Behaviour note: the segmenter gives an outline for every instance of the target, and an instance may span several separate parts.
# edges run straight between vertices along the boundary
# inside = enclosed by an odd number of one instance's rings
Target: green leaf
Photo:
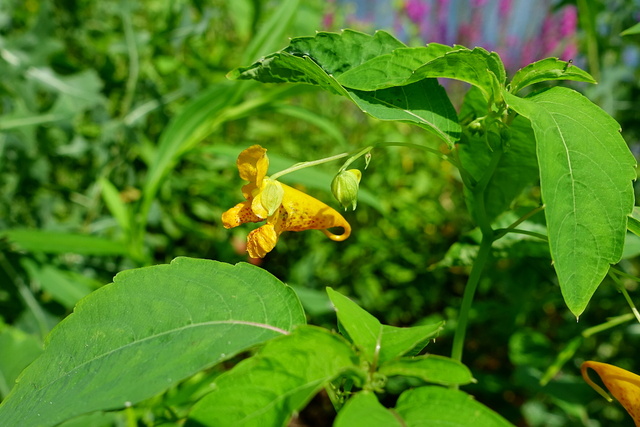
[[[496,53],[490,53],[480,47],[472,50],[458,46],[452,48],[445,45],[431,44],[426,47],[409,50],[402,50],[376,58],[353,69],[338,77],[338,82],[347,88],[368,91],[394,86],[407,85],[428,78],[449,78],[464,81],[478,87],[482,92],[487,100],[496,100],[501,97],[500,86],[504,84],[506,77],[504,66]]]
[[[509,127],[510,138],[508,142],[508,148],[502,156],[493,176],[486,187],[484,204],[488,221],[492,221],[499,215],[510,207],[514,199],[529,185],[537,181],[539,173],[535,150],[535,137],[529,121],[522,117],[516,117]],[[463,166],[477,182],[481,179],[491,160],[492,152],[483,136],[466,134],[462,143],[458,145],[460,161]],[[477,88],[471,88],[466,94],[463,106],[460,112],[460,117],[480,117],[486,114],[488,107],[487,102]],[[465,186],[465,196],[470,213],[475,217],[475,209],[477,205],[473,200],[474,196],[470,189]]]
[[[313,58],[307,56],[299,57],[283,51],[272,54],[248,67],[233,70],[226,76],[231,79],[239,79],[243,80],[252,79],[265,83],[281,83],[285,82],[294,83],[302,83],[316,85],[332,93],[340,95],[347,96],[345,89],[337,83],[334,77],[329,74],[316,63]]]
[[[591,75],[578,67],[572,65],[571,63],[554,58],[547,58],[528,65],[517,71],[510,84],[510,93],[515,94],[527,86],[544,81],[557,80],[565,80],[578,81],[596,84],[597,83]]]
[[[349,96],[358,106],[364,112],[378,119],[383,120],[399,121],[417,125],[433,133],[444,140],[452,150],[460,135],[460,126],[457,120],[457,115],[443,87],[439,85],[436,79],[424,79],[413,84],[374,91],[365,91],[349,90]]]
[[[360,391],[352,396],[340,410],[332,427],[403,427],[404,425],[401,420],[379,402],[375,394],[370,391]]]
[[[295,61],[290,58],[306,59],[316,63],[325,74],[337,77],[344,72],[380,55],[388,53],[405,45],[386,32],[378,31],[372,36],[356,31],[346,29],[340,33],[320,32],[311,37],[300,37],[292,39],[289,46],[279,52],[269,55],[265,58],[247,67],[240,67],[233,70],[227,75],[231,79],[254,79],[265,83],[306,82],[306,78],[301,71],[307,71],[300,61]]]
[[[635,160],[619,133],[619,125],[607,114],[580,94],[567,88],[555,87],[524,99],[505,93],[509,106],[530,120],[536,137],[542,197],[544,203],[550,249],[564,299],[570,310],[577,316],[583,312],[591,297],[608,271],[610,264],[618,262],[621,258],[627,225],[627,217],[632,211],[634,200],[632,182],[636,177]]]
[[[512,425],[499,415],[477,401],[471,396],[461,391],[449,389],[437,386],[428,386],[413,389],[403,392],[399,398],[395,410],[402,418],[408,427],[426,426],[433,427],[466,427],[470,426],[479,427],[504,427]]]
[[[20,249],[32,252],[40,252],[56,254],[69,253],[73,253],[85,255],[127,255],[127,248],[121,242],[110,240],[96,236],[80,234],[49,231],[33,229],[12,229],[1,232],[13,243],[17,245]]]
[[[0,334],[0,375],[0,400],[7,396],[20,372],[42,353],[42,343],[34,336],[26,333],[14,327],[6,327]]]
[[[463,385],[473,382],[473,376],[467,367],[461,363],[455,360],[446,357],[433,355],[425,355],[408,358],[402,358],[389,361],[381,365],[378,372],[387,376],[396,376],[398,375],[416,377],[428,382],[444,385]]]
[[[416,70],[426,63],[442,56],[446,53],[455,50],[456,48],[436,43],[431,43],[423,47],[414,47],[398,48],[389,53],[377,56],[364,63],[350,69],[340,75],[337,79],[340,84],[348,88],[364,91],[373,91],[390,87],[406,85]]]
[[[267,272],[248,264],[230,265],[213,261],[177,257],[171,264],[123,271],[114,278],[114,283],[101,288],[79,302],[74,312],[53,329],[47,338],[44,353],[24,371],[11,393],[0,407],[0,425],[53,425],[75,416],[92,411],[116,409],[151,397],[194,374],[253,346],[286,333],[306,321],[295,292]]]
[[[361,350],[368,361],[372,363],[383,363],[414,350],[418,346],[420,351],[425,346],[428,340],[436,336],[443,327],[444,322],[407,328],[401,328],[383,325],[374,317],[348,298],[335,291],[331,288],[327,288],[327,292],[337,312],[338,319],[355,345]]]
[[[373,36],[350,30],[344,30],[341,34],[321,32],[314,37],[293,38],[290,45],[282,51],[272,54],[250,66],[236,69],[229,73],[228,77],[234,79],[252,79],[267,83],[290,82],[316,85],[330,92],[350,98],[366,113],[378,119],[401,121],[418,125],[442,138],[452,148],[459,137],[460,131],[455,110],[444,90],[435,79],[420,79],[405,82],[406,87],[388,87],[377,90],[370,89],[366,91],[344,88],[337,79],[343,74],[379,56],[388,54],[399,48],[405,48],[403,44],[385,32],[379,31]],[[444,47],[439,48],[434,44],[433,52],[441,51]],[[419,49],[414,52],[424,52]]]
[[[638,23],[636,23],[636,24],[620,33],[621,36],[625,36],[630,35],[640,34],[640,22]]]
[[[229,371],[219,376],[212,385],[213,391],[200,400],[192,409],[188,425],[207,426],[284,426],[294,412],[304,407],[319,390],[339,375],[358,369],[358,359],[348,343],[339,336],[321,328],[309,326],[302,326],[297,328],[289,335],[269,341],[257,355],[240,363]]]

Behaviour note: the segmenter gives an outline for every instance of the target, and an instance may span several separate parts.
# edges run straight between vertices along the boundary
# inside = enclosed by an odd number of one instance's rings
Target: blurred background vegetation
[[[0,0],[0,398],[5,397],[20,370],[39,354],[44,336],[67,314],[81,297],[105,284],[123,269],[168,262],[178,255],[232,262],[249,261],[258,264],[298,290],[312,323],[335,328],[335,318],[323,291],[327,285],[349,295],[385,323],[402,326],[444,318],[447,330],[427,350],[448,356],[461,297],[476,239],[455,169],[437,157],[402,147],[376,151],[363,177],[358,210],[344,214],[354,229],[350,239],[336,244],[317,232],[285,233],[274,251],[263,260],[248,260],[244,247],[249,225],[226,231],[219,216],[242,198],[234,159],[248,145],[260,144],[269,150],[272,173],[299,161],[312,160],[384,141],[419,142],[444,150],[444,145],[416,127],[371,120],[343,99],[303,86],[283,86],[227,81],[224,74],[287,45],[289,37],[313,35],[316,30],[388,30],[413,47],[430,42],[482,46],[500,53],[511,73],[529,62],[556,55],[590,71],[600,82],[597,86],[572,85],[618,119],[633,153],[640,154],[639,80],[640,36],[619,36],[640,19],[640,0],[520,1],[516,0],[296,1],[241,0],[177,1]],[[519,426],[632,425],[621,406],[607,403],[583,383],[577,368],[583,360],[596,359],[640,373],[640,326],[629,318],[630,309],[610,279],[606,279],[578,324],[565,307],[544,244],[524,238],[501,241],[475,301],[464,359],[480,382],[467,390]],[[328,185],[340,164],[329,164],[282,178],[337,208]],[[517,200],[514,210],[525,212],[539,204],[539,190],[534,185]],[[629,247],[620,269],[638,276],[637,250]],[[600,332],[591,328],[623,314],[620,325]],[[466,88],[443,81],[458,105]],[[539,380],[553,365],[559,370],[544,387]],[[276,28],[265,28],[273,14],[283,14]],[[623,282],[637,301],[637,283]],[[566,350],[567,360],[556,360]]]

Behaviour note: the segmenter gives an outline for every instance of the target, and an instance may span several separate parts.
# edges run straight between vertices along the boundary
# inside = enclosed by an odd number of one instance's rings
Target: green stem
[[[491,248],[495,239],[493,230],[486,214],[485,201],[485,192],[488,185],[495,172],[501,158],[503,152],[501,148],[496,148],[493,152],[490,162],[483,176],[471,190],[472,191],[478,225],[482,233],[482,238],[477,256],[475,260],[464,291],[463,298],[457,323],[453,339],[452,352],[452,358],[461,362],[469,315],[475,294],[483,271],[491,254]]]
[[[617,278],[614,274],[608,274],[612,279],[616,285],[617,288],[623,295],[630,307],[634,316],[635,316],[640,324],[640,313],[631,299],[624,285],[621,280]],[[610,269],[613,270],[609,273],[615,273],[621,276],[627,277],[632,279],[636,280],[638,279],[621,271],[613,268]]]
[[[298,163],[288,168],[278,172],[269,177],[274,180],[280,177],[285,175],[305,168],[314,166],[347,157],[350,153],[342,153],[337,155],[313,161],[305,162]]]
[[[463,349],[468,321],[469,313],[473,302],[474,296],[484,268],[489,258],[493,241],[492,237],[483,235],[477,256],[473,264],[471,272],[464,291],[463,298],[453,340],[452,353],[452,359],[459,361],[462,360]]]
[[[510,232],[519,232],[522,234],[528,234],[533,235],[537,237],[543,236],[543,240],[547,240],[547,237],[537,233],[533,233],[529,232],[525,233],[524,230],[515,231],[517,226],[533,216],[544,209],[545,205],[544,204],[530,211],[517,220],[505,229],[496,230],[495,241],[502,237],[506,234]]]
[[[584,330],[581,334],[583,337],[587,338],[595,334],[619,325],[625,323],[634,318],[634,314],[628,313],[613,318],[606,322]]]
[[[499,229],[495,230],[496,236],[494,240],[497,240],[505,235],[505,234],[510,233],[520,234],[527,235],[538,238],[547,242],[548,238],[546,235],[539,233],[527,230],[517,229],[511,229],[507,228],[505,229]]]

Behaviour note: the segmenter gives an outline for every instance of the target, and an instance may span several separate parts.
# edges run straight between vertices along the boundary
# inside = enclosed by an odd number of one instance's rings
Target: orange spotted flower
[[[589,378],[587,370],[591,368],[598,374],[607,388],[628,412],[634,420],[636,427],[640,427],[640,376],[618,367],[609,364],[592,361],[586,361],[581,366],[581,372],[583,377],[588,384],[609,401],[613,401],[600,386],[596,384]]]
[[[238,157],[237,162],[240,178],[250,182],[242,187],[242,192],[246,200],[238,204],[224,213],[222,219],[225,228],[232,228],[248,222],[260,222],[266,220],[266,224],[250,232],[247,239],[247,250],[251,258],[262,258],[274,248],[281,233],[285,231],[299,231],[313,229],[320,229],[333,241],[342,241],[349,237],[351,230],[349,223],[335,210],[316,199],[304,193],[270,178],[266,176],[269,164],[265,149],[257,144],[242,151]],[[343,227],[343,234],[335,235],[326,229],[335,227]]]

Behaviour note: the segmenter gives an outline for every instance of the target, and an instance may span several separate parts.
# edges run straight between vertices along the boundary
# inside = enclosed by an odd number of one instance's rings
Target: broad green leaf
[[[486,100],[498,100],[501,96],[499,89],[505,83],[506,75],[504,67],[497,53],[490,53],[481,48],[468,49],[460,46],[451,47],[435,44],[431,44],[426,47],[405,50],[376,58],[349,71],[338,77],[338,82],[350,89],[370,91],[393,86],[407,85],[428,78],[449,78],[464,81],[477,87],[484,93]]]
[[[39,339],[16,328],[9,326],[0,332],[0,400],[7,396],[20,372],[42,353],[42,345]]]
[[[459,137],[460,129],[455,111],[444,89],[433,79],[422,78],[410,85],[406,82],[407,86],[365,91],[352,89],[347,90],[337,80],[342,74],[372,59],[392,52],[405,46],[387,33],[379,31],[373,36],[345,29],[341,34],[320,32],[314,37],[294,38],[288,47],[281,51],[270,55],[252,65],[232,70],[227,77],[234,79],[251,79],[271,83],[285,82],[302,83],[316,85],[335,94],[346,96],[356,103],[366,113],[380,120],[397,120],[419,125],[440,137],[452,148]]]
[[[640,23],[636,23],[636,24],[620,33],[621,36],[625,36],[630,35],[640,34]]]
[[[325,385],[338,376],[358,369],[358,359],[348,343],[339,336],[321,328],[309,326],[302,326],[297,328],[289,335],[268,342],[258,354],[240,363],[229,371],[219,376],[212,385],[213,391],[200,400],[191,411],[187,425],[220,427],[229,426],[284,426],[294,412],[300,410]]]
[[[321,68],[313,58],[308,56],[296,56],[287,52],[282,51],[270,55],[248,67],[231,71],[227,76],[231,79],[242,79],[240,80],[253,79],[265,83],[280,83],[284,82],[295,83],[302,83],[316,85],[332,93],[340,95],[346,96],[347,94],[344,88],[338,84],[334,77]]]
[[[63,271],[51,265],[46,265],[40,266],[29,258],[21,258],[21,264],[29,274],[30,279],[36,283],[56,301],[60,303],[65,307],[70,309],[74,307],[79,300],[89,294],[93,290],[85,283],[74,280]]]
[[[377,56],[364,63],[350,69],[340,75],[337,79],[340,84],[348,88],[364,91],[371,91],[388,88],[388,87],[405,85],[411,78],[416,69],[448,52],[455,50],[456,48],[436,43],[431,43],[423,47],[409,47],[396,49],[389,53]]]
[[[539,174],[535,150],[535,137],[528,120],[522,117],[516,117],[509,127],[510,138],[508,142],[508,149],[503,154],[497,167],[486,188],[484,204],[488,220],[492,221],[500,214],[509,208],[514,199],[520,194],[525,187],[537,181]],[[490,163],[493,154],[483,136],[466,134],[458,148],[461,164],[476,181],[480,181]],[[464,103],[460,113],[460,117],[480,117],[486,114],[488,107],[487,103],[478,89],[472,87],[466,94]],[[465,186],[465,196],[470,213],[476,218],[477,214],[475,210],[477,205],[473,200],[474,196],[471,190]]]
[[[619,133],[619,125],[607,114],[580,94],[567,88],[555,87],[524,99],[505,93],[505,97],[510,107],[530,120],[536,137],[542,197],[544,203],[550,250],[564,299],[570,310],[577,316],[583,312],[591,297],[608,271],[611,264],[619,261],[622,254],[627,224],[627,217],[633,209],[634,199],[632,183],[636,176],[634,158]]]
[[[332,427],[404,427],[402,421],[380,403],[374,393],[370,391],[360,391],[352,396],[340,410]]]
[[[119,408],[154,396],[197,372],[262,342],[284,334],[306,321],[295,292],[267,272],[248,264],[230,265],[213,261],[177,257],[171,264],[123,271],[116,276],[113,284],[102,287],[79,302],[74,312],[53,329],[46,340],[44,353],[23,372],[11,393],[0,406],[0,425],[53,425],[82,413]]]
[[[590,83],[597,83],[591,75],[578,67],[572,65],[571,63],[554,58],[547,58],[528,65],[517,71],[510,84],[510,93],[516,94],[525,87],[540,82],[554,80],[565,80],[578,81]]]
[[[433,133],[444,140],[450,148],[453,148],[460,135],[460,127],[457,120],[457,115],[443,87],[434,79],[424,79],[410,85],[394,87],[375,91],[364,91],[350,90],[349,95],[362,111],[380,120],[386,120],[399,121],[417,125]]]
[[[390,52],[405,45],[384,31],[378,31],[372,36],[356,31],[346,29],[340,33],[320,32],[311,37],[300,37],[292,39],[289,46],[279,52],[269,55],[265,58],[247,67],[240,67],[230,72],[227,76],[232,79],[254,79],[263,82],[306,82],[300,72],[304,71],[301,66],[302,62],[291,61],[290,57],[302,58],[309,58],[320,67],[328,75],[336,77],[348,70],[376,57]],[[296,64],[300,69],[291,65]]]
[[[426,355],[407,358],[402,358],[389,361],[381,365],[378,372],[387,376],[395,376],[399,375],[419,378],[424,381],[444,385],[462,385],[467,384],[473,381],[473,376],[467,367],[461,363],[455,360],[446,357],[433,355]]]
[[[355,345],[361,350],[368,361],[380,364],[405,354],[417,347],[421,350],[427,344],[428,340],[436,336],[442,328],[444,322],[407,328],[401,328],[383,325],[374,317],[348,298],[328,287],[327,292],[337,312],[338,319]]]
[[[466,427],[470,426],[479,427],[507,427],[512,425],[499,415],[477,401],[471,396],[461,391],[449,389],[437,386],[428,386],[412,389],[404,392],[400,395],[394,411],[400,415],[407,427]]]
[[[12,229],[3,231],[2,235],[6,236],[13,244],[17,245],[20,249],[32,252],[40,252],[56,254],[67,253],[73,253],[85,255],[127,255],[127,247],[120,242],[90,235],[49,231],[34,229]]]

